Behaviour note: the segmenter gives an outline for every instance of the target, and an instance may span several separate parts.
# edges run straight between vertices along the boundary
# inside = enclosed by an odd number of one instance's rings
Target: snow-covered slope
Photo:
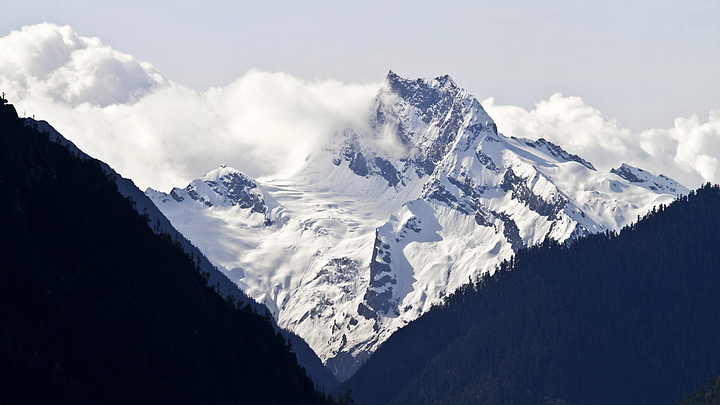
[[[608,174],[596,171],[592,164],[545,140],[534,141],[503,136],[478,101],[446,76],[434,79],[407,80],[389,72],[364,123],[340,130],[327,146],[309,156],[306,167],[293,178],[260,182],[224,165],[182,189],[175,188],[168,194],[148,189],[146,193],[172,222],[244,291],[270,308],[280,325],[301,335],[339,379],[346,379],[396,330],[422,314],[458,287],[486,272],[521,248],[542,242],[546,238],[564,241],[592,232],[617,230],[655,206],[689,191],[670,179],[624,165]]]

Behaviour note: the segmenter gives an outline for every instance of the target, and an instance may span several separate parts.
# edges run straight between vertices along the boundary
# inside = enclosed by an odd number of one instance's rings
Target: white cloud
[[[181,186],[223,163],[244,171],[254,177],[292,171],[298,167],[314,147],[339,126],[364,114],[379,85],[349,85],[333,80],[309,82],[281,73],[250,71],[229,85],[200,93],[166,79],[150,64],[113,50],[96,38],[79,37],[71,28],[44,23],[13,32],[0,40],[0,54],[9,56],[0,60],[0,87],[20,111],[47,121],[84,151],[108,163],[125,176],[131,178],[141,187],[149,186],[163,190]]]
[[[289,172],[299,167],[307,155],[339,126],[364,116],[380,84],[347,84],[332,80],[308,82],[283,73],[249,71],[229,85],[201,93],[168,80],[153,66],[112,49],[96,38],[81,37],[70,28],[44,23],[14,31],[0,41],[0,87],[21,112],[46,120],[86,152],[106,162],[141,186],[167,190],[175,186],[181,186],[224,163],[255,177]],[[481,102],[504,134],[535,139],[543,137],[592,162],[598,169],[606,171],[625,162],[657,173],[663,173],[692,188],[706,181],[720,182],[720,110],[712,112],[705,123],[696,116],[676,119],[672,128],[657,128],[637,133],[621,126],[578,98],[555,94],[529,111],[520,107],[495,105],[492,97]]]
[[[12,98],[45,97],[74,106],[84,103],[89,103],[103,106],[131,101],[166,82],[160,73],[149,64],[137,61],[132,56],[115,51],[96,38],[79,37],[69,26],[60,27],[47,23],[23,27],[22,31],[14,31],[0,40],[0,53],[3,57],[0,61],[0,72],[2,76],[2,85],[8,88],[8,93]]]
[[[586,105],[580,97],[565,97],[560,94],[554,94],[548,99],[537,103],[534,110],[528,111],[520,107],[495,105],[493,97],[486,99],[482,103],[487,112],[497,123],[499,131],[507,135],[536,139],[542,137],[591,162],[599,170],[608,171],[624,162],[650,171],[656,174],[662,173],[694,189],[705,182],[720,183],[720,167],[718,160],[720,151],[720,110],[711,112],[707,122],[702,123],[697,116],[675,119],[673,128],[655,128],[636,133],[619,126],[617,122],[606,117],[598,110]]]

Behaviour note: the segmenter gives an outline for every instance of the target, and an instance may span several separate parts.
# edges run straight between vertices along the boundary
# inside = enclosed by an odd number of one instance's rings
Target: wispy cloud
[[[241,170],[254,177],[288,173],[299,167],[306,156],[341,126],[364,117],[380,84],[348,84],[332,80],[307,81],[282,73],[248,71],[227,86],[213,88],[201,93],[167,79],[150,64],[114,50],[97,39],[80,36],[70,28],[45,23],[24,28],[0,39],[0,88],[20,110],[49,122],[86,152],[108,163],[140,186],[166,190],[186,183],[223,163]],[[624,162],[672,177],[691,188],[705,181],[720,182],[720,110],[712,112],[706,122],[697,117],[677,118],[672,128],[647,130],[639,133],[623,128],[596,109],[586,105],[581,98],[555,94],[529,111],[520,107],[495,105],[492,97],[481,102],[504,134],[535,139],[543,137],[590,161],[599,169],[608,170]]]

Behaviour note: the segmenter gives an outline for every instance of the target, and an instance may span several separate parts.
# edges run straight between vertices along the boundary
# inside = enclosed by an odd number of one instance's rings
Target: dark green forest
[[[720,187],[707,185],[667,206],[660,206],[619,233],[594,234],[567,245],[550,242],[519,252],[513,259],[502,264],[492,276],[486,276],[452,294],[445,302],[394,334],[340,389],[351,388],[357,401],[379,404],[676,404],[720,372]]]
[[[0,116],[0,404],[42,404],[318,404],[335,402],[316,390],[282,336],[275,333],[268,318],[217,294],[197,270],[197,263],[168,235],[155,235],[144,218],[133,209],[133,202],[121,196],[114,182],[106,176],[97,160],[79,158],[32,127],[24,127],[13,106],[2,102]]]

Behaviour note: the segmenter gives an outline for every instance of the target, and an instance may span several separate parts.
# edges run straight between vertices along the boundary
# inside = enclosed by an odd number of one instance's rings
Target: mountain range
[[[145,193],[177,229],[204,253],[212,263],[249,296],[267,307],[280,325],[303,338],[338,379],[346,380],[398,329],[421,316],[461,286],[480,279],[517,252],[547,240],[566,243],[593,233],[619,230],[654,208],[690,191],[665,175],[656,175],[625,164],[608,172],[597,171],[592,163],[542,138],[532,140],[503,135],[477,99],[456,85],[449,76],[411,80],[389,73],[365,116],[342,129],[307,158],[305,166],[295,174],[282,179],[252,179],[241,172],[223,165],[185,186],[166,193],[148,188]]]

